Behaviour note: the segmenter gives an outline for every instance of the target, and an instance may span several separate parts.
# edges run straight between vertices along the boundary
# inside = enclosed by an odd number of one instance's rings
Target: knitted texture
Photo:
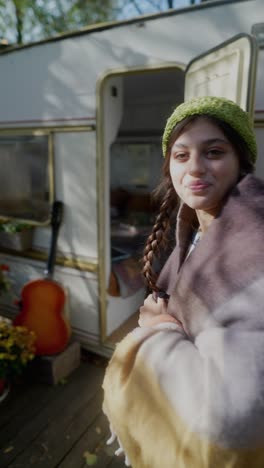
[[[252,163],[254,164],[257,158],[257,145],[252,122],[248,114],[232,101],[224,98],[212,97],[208,96],[204,97],[195,98],[178,105],[167,121],[163,135],[162,142],[162,151],[165,158],[166,155],[171,134],[176,125],[188,116],[197,115],[206,115],[215,117],[229,124],[242,138],[245,142],[250,153]]]

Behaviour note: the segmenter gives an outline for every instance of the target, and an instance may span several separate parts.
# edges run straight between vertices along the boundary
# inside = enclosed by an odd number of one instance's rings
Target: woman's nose
[[[205,172],[205,166],[204,161],[202,155],[198,152],[192,153],[189,159],[189,165],[188,170],[189,168],[189,173],[192,175],[200,174]]]

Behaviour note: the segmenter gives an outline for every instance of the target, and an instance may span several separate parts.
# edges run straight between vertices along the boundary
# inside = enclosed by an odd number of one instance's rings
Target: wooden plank
[[[8,400],[1,405],[1,415],[0,446],[1,447],[5,444],[8,439],[9,433],[8,428],[17,427],[16,433],[24,425],[34,417],[38,411],[42,410],[44,406],[47,406],[52,399],[57,395],[58,391],[55,387],[52,387],[35,382],[31,379],[27,383],[23,381],[22,385],[15,385],[11,390]],[[78,374],[76,374],[76,379],[78,379]]]
[[[35,397],[37,392],[39,398],[49,395],[50,391],[47,392],[46,387],[40,384],[36,384],[26,373],[13,385],[11,385],[10,393],[6,400],[1,404],[0,425],[0,430],[18,411],[20,409],[24,407],[23,405],[27,406],[29,401],[30,400]],[[0,439],[1,442],[1,436]]]
[[[28,448],[19,456],[9,466],[13,468],[32,466],[36,466],[39,468],[49,468],[58,466],[60,462],[70,450],[86,429],[88,425],[90,425],[101,410],[101,397],[95,396],[86,407],[82,406],[74,415],[72,419],[71,409],[67,410],[58,418],[49,425],[38,436]]]
[[[116,468],[126,468],[124,461],[124,456],[117,457],[114,452],[118,449],[118,445],[116,441],[110,446],[106,446],[106,441],[109,437],[109,430],[107,436],[100,440],[94,451],[96,458],[92,466],[94,468],[104,468],[108,467],[112,463],[117,463]],[[80,468],[87,468],[87,462],[84,461]]]
[[[118,456],[113,457],[110,463],[110,464],[107,465],[107,468],[127,468],[127,464],[126,466],[124,462],[124,457],[122,456]]]
[[[93,365],[86,361],[71,375],[67,384],[57,387],[57,391],[49,405],[37,410],[35,415],[31,420],[27,420],[25,426],[20,426],[19,431],[14,439],[5,440],[3,445],[1,440],[2,449],[0,453],[0,464],[1,468],[8,466],[20,466],[24,468],[31,465],[31,461],[32,448],[34,444],[41,448],[41,453],[46,450],[45,441],[40,434],[46,434],[48,429],[55,426],[59,435],[61,430],[60,425],[71,419],[72,415],[89,403],[101,386],[104,373],[104,369]],[[20,461],[24,456],[28,461],[21,465]],[[44,445],[39,446],[40,439]],[[17,460],[17,465],[11,464]],[[9,447],[13,447],[11,451]]]
[[[22,376],[12,387],[9,395],[5,402],[1,404],[0,423],[0,446],[4,444],[4,439],[7,433],[7,425],[11,424],[16,431],[20,428],[22,423],[25,424],[25,418],[32,419],[32,411],[36,410],[36,401],[41,409],[46,403],[47,405],[49,401],[57,391],[56,389],[43,385],[43,381],[40,381],[39,375],[36,371],[36,366],[34,362],[29,364],[27,371]],[[90,353],[84,352],[82,355],[82,361],[98,367],[105,367],[108,361],[99,357],[98,358]],[[15,424],[12,423],[15,417],[17,420]],[[1,428],[5,428],[2,434]]]
[[[7,400],[1,405],[0,424],[0,448],[16,435],[20,428],[26,425],[28,421],[32,419],[36,414],[39,411],[45,406],[47,406],[56,393],[58,391],[54,388],[45,386],[39,384],[35,384],[30,382],[26,383],[24,382],[11,388],[11,390]]]
[[[101,411],[100,414],[97,416],[92,425],[90,425],[77,442],[72,449],[66,456],[59,465],[60,468],[81,468],[85,463],[85,457],[88,453],[96,455],[100,446],[100,445],[105,438],[109,436],[109,429],[107,420]]]

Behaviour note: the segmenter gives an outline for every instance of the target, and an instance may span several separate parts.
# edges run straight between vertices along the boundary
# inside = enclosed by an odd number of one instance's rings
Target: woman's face
[[[218,213],[223,199],[227,193],[238,181],[240,169],[238,157],[234,149],[221,130],[213,123],[208,119],[201,117],[196,120],[185,129],[175,141],[172,147],[170,157],[170,174],[174,188],[181,200],[193,209],[203,211],[214,216]]]

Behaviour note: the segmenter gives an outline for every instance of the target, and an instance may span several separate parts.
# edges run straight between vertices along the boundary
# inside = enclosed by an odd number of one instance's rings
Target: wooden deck
[[[38,383],[28,376],[13,387],[6,400],[0,404],[0,467],[21,468],[35,467],[40,468],[86,468],[90,466],[97,468],[125,468],[123,457],[115,457],[114,452],[118,446],[106,446],[105,442],[109,435],[109,430],[107,421],[101,410],[103,394],[101,387],[107,361],[106,359],[90,354],[86,354],[82,356],[81,366],[59,385],[53,386]]]

